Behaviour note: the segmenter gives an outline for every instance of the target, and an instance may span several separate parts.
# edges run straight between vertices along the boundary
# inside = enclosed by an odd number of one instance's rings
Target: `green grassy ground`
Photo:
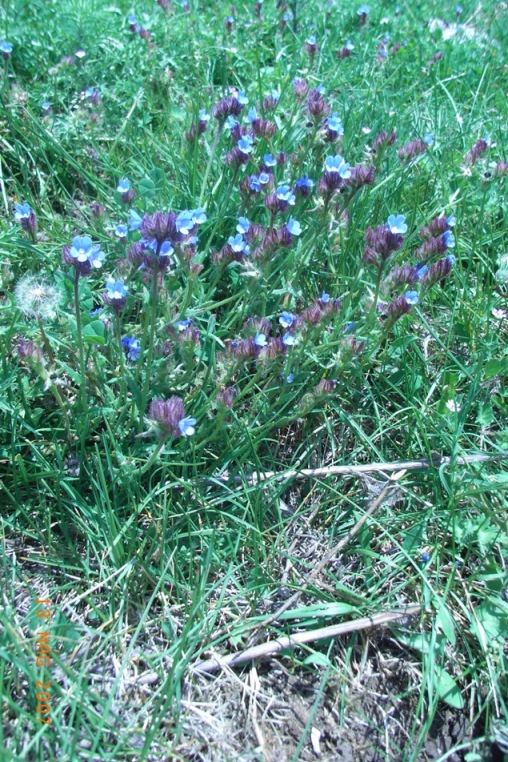
[[[0,660],[3,720],[0,742],[6,760],[312,759],[311,729],[329,713],[335,729],[321,735],[322,759],[339,759],[350,740],[352,758],[396,760],[459,759],[474,762],[508,754],[506,688],[506,461],[463,462],[469,455],[507,453],[507,391],[506,14],[501,4],[405,4],[373,3],[364,17],[354,4],[316,1],[279,4],[176,3],[6,0],[0,12],[2,64],[0,127],[0,437],[2,561]],[[284,652],[262,669],[248,712],[229,671],[212,683],[194,674],[197,663],[281,636],[418,605],[420,611],[394,625],[356,632]],[[316,682],[306,720],[292,741],[270,713],[267,682],[281,670]],[[417,460],[436,463],[420,470],[404,469],[378,502],[388,470],[379,468],[368,476],[323,474],[299,480],[300,469]],[[462,728],[430,747],[445,717]],[[91,267],[89,243],[75,238],[88,235],[105,256]],[[298,688],[270,688],[289,706]],[[41,645],[41,632],[49,632],[50,656]],[[232,129],[223,121],[234,111],[239,124]],[[132,199],[116,189],[127,178]],[[255,672],[236,670],[246,685]],[[284,614],[279,609],[300,590]],[[260,484],[259,473],[277,472]],[[145,221],[136,227],[131,209]]]

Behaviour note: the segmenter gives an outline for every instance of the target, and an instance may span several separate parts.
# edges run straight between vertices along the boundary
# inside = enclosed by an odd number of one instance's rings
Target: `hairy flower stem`
[[[205,170],[205,174],[203,180],[202,187],[198,203],[198,207],[202,206],[204,196],[206,192],[207,182],[214,156],[216,152],[220,137],[222,133],[223,128],[224,124],[219,124],[215,135],[210,154],[208,162]]]
[[[142,431],[144,424],[144,415],[151,376],[151,366],[153,354],[154,343],[156,322],[157,302],[157,294],[159,270],[158,264],[154,266],[151,289],[150,322],[150,326],[148,342],[148,349],[145,376],[143,381],[141,395],[141,404],[139,426],[139,431]],[[156,253],[157,260],[158,260],[160,244]]]
[[[376,280],[375,291],[373,299],[373,303],[370,312],[369,319],[371,319],[376,315],[377,311],[377,307],[382,281],[383,272],[384,268],[384,263],[380,263]]]
[[[158,458],[165,444],[165,440],[161,440],[152,454],[149,459],[146,463],[137,473],[141,475],[148,471],[152,466]]]
[[[42,322],[40,318],[37,319],[39,328],[45,349],[47,354],[50,361],[54,366],[55,363],[55,357],[48,339],[47,335],[44,330]]]
[[[50,384],[49,388],[58,404],[61,410],[63,417],[64,425],[69,446],[71,449],[74,445],[74,441],[70,427],[68,415],[68,411],[62,398],[60,391],[54,382]]]
[[[121,328],[121,322],[120,315],[118,314],[116,315],[115,324],[117,337],[120,356],[121,385],[121,398],[126,400],[126,379],[127,371],[125,361],[125,355],[124,350],[122,345]]]
[[[87,405],[86,390],[86,378],[85,357],[85,353],[82,336],[82,325],[80,308],[79,287],[79,280],[80,276],[77,270],[74,283],[74,298],[76,317],[77,337],[79,354],[80,372],[80,403],[83,413],[85,413]]]

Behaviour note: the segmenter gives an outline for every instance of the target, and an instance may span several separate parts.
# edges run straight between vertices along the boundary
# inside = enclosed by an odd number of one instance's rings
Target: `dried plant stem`
[[[313,569],[303,586],[294,594],[269,618],[260,625],[257,624],[252,627],[259,630],[265,628],[270,624],[277,620],[284,612],[297,602],[304,591],[306,590],[321,571],[353,538],[360,530],[369,517],[373,514],[382,503],[396,481],[402,478],[406,472],[401,471],[391,476],[379,494],[362,516],[347,534],[332,548],[328,551],[317,565]]]
[[[258,474],[249,474],[242,476],[235,476],[235,482],[247,482],[253,484],[271,479],[276,480],[292,479],[301,480],[312,478],[319,478],[334,475],[353,475],[377,472],[392,472],[402,470],[409,471],[424,470],[430,468],[438,468],[453,462],[458,465],[508,459],[508,453],[503,452],[492,454],[485,454],[481,453],[455,457],[443,456],[436,454],[431,458],[407,461],[383,462],[355,465],[326,466],[312,469],[290,470],[278,472],[274,471],[262,472]],[[222,476],[212,477],[214,482],[229,483],[229,476]]]
[[[419,614],[422,606],[414,605],[401,610],[397,610],[376,614],[348,622],[328,626],[305,632],[299,632],[292,635],[279,638],[247,649],[241,652],[221,658],[217,657],[198,663],[192,671],[202,674],[212,673],[219,670],[223,667],[232,667],[241,665],[253,660],[272,655],[282,650],[303,644],[316,641],[387,624],[409,616]]]

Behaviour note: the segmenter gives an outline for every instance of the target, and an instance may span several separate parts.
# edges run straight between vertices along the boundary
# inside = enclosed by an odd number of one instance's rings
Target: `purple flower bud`
[[[149,417],[153,423],[160,439],[164,440],[169,437],[191,436],[194,432],[195,419],[186,417],[183,401],[178,396],[171,396],[168,401],[159,398],[152,401],[149,410]]]
[[[318,47],[315,35],[310,37],[306,39],[304,46],[307,53],[313,58],[318,52]]]
[[[386,312],[392,323],[411,311],[411,304],[407,300],[405,296],[402,295],[397,297],[387,305]]]
[[[396,131],[387,132],[382,130],[374,139],[372,145],[373,150],[377,153],[378,152],[385,147],[393,145],[396,139],[397,135]]]
[[[317,395],[322,396],[332,393],[335,389],[337,385],[337,381],[333,380],[325,379],[323,378],[316,386],[314,389],[314,393]]]
[[[354,189],[358,189],[366,185],[373,185],[375,174],[375,166],[370,166],[366,167],[362,165],[357,165],[350,167],[351,176],[346,181],[346,185]]]
[[[419,139],[414,140],[409,142],[403,146],[398,150],[398,155],[401,161],[408,161],[414,158],[420,154],[425,153],[429,145],[423,140]]]
[[[218,404],[228,409],[232,408],[234,399],[237,393],[236,387],[227,387],[218,393],[216,399]]]
[[[476,162],[488,149],[490,144],[488,140],[482,138],[477,141],[470,151],[465,157],[465,161],[473,167]]]
[[[429,287],[437,283],[450,274],[453,267],[454,262],[451,256],[448,256],[430,265],[429,269],[421,279],[422,285]]]
[[[238,116],[241,112],[243,108],[243,104],[239,102],[238,98],[234,96],[227,96],[219,101],[214,107],[212,112],[214,117],[220,124],[225,122],[228,116]]]
[[[309,89],[309,87],[307,83],[304,79],[300,78],[296,78],[293,82],[293,86],[296,97],[302,100],[306,95]]]

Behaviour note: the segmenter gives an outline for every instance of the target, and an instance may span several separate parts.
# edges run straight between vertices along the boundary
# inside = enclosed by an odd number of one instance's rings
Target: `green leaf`
[[[439,608],[435,623],[438,630],[440,630],[451,644],[455,645],[456,642],[455,627],[453,619],[449,611],[444,605],[440,605]]]
[[[422,541],[425,528],[425,522],[418,522],[412,526],[406,531],[404,540],[402,545],[403,549],[410,553],[414,548],[419,546]]]
[[[499,374],[503,374],[508,372],[508,359],[506,358],[498,359],[492,358],[485,363],[484,371],[484,375],[487,380]]]
[[[314,652],[305,658],[303,662],[304,665],[313,665],[327,667],[331,667],[331,662],[329,658],[325,654],[318,652]]]
[[[148,178],[144,178],[146,179],[141,180],[138,186],[140,196],[146,196],[153,199],[156,195],[156,189],[157,191],[156,185],[152,179]]]
[[[83,328],[82,333],[83,341],[88,344],[99,344],[103,345],[106,343],[105,332],[105,326],[101,320],[94,320]]]
[[[489,599],[481,604],[475,611],[476,616],[485,633],[486,639],[490,640],[504,637],[508,629],[508,615],[502,611],[501,607],[497,605],[493,600]],[[472,628],[477,630],[477,624],[475,621]]]
[[[457,709],[462,709],[464,706],[464,700],[458,687],[454,679],[441,667],[435,664],[435,674],[437,685],[437,696],[450,706]]]

